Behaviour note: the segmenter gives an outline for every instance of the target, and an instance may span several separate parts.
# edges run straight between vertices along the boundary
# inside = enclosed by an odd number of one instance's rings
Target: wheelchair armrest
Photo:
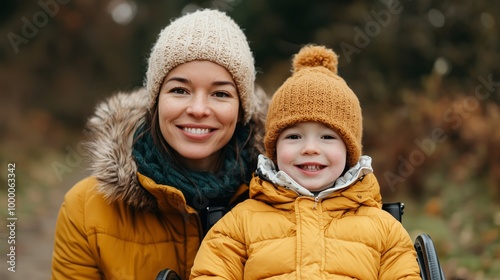
[[[156,280],[181,280],[180,276],[174,271],[170,269],[162,269],[158,274],[156,278]]]
[[[382,208],[384,210],[388,212],[395,218],[400,222],[402,222],[402,216],[404,213],[404,203],[400,202],[395,202],[391,203],[383,203]]]
[[[422,280],[444,280],[445,278],[444,274],[441,267],[433,242],[429,235],[425,234],[421,234],[416,238],[414,246],[416,250],[417,254],[417,260],[420,267]]]

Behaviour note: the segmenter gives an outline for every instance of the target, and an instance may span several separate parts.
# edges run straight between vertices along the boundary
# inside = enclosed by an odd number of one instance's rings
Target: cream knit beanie
[[[266,131],[264,142],[267,156],[276,162],[276,141],[282,131],[286,128],[300,122],[321,122],[334,130],[342,137],[347,149],[347,164],[351,167],[355,165],[361,156],[362,148],[362,113],[358,98],[341,77],[337,76],[337,67],[338,61],[337,56],[333,51],[322,46],[309,45],[302,48],[293,60],[293,75],[285,81],[283,85],[274,94],[269,107],[266,124]]]
[[[204,9],[185,15],[173,21],[160,32],[158,39],[151,52],[145,82],[145,86],[150,98],[148,107],[151,111],[155,105],[161,85],[165,77],[172,69],[181,64],[192,61],[199,60],[211,61],[226,68],[233,78],[238,89],[240,101],[243,109],[245,124],[249,121],[255,109],[251,107],[256,103],[251,100],[254,96],[254,88],[255,76],[254,59],[245,35],[236,23],[224,13],[216,10]]]

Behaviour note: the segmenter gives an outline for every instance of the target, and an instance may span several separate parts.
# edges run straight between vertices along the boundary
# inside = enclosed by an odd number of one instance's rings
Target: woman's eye
[[[230,97],[231,95],[226,92],[220,91],[218,91],[213,94],[215,97],[219,97],[221,98],[226,97]]]
[[[181,88],[172,88],[169,92],[174,93],[181,94],[185,94],[188,92],[185,89]]]

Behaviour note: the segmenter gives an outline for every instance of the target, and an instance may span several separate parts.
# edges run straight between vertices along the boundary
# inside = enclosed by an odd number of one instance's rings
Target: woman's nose
[[[209,115],[210,113],[209,101],[207,97],[201,94],[194,94],[189,105],[188,106],[186,110],[187,114],[191,115],[196,118],[202,118]]]

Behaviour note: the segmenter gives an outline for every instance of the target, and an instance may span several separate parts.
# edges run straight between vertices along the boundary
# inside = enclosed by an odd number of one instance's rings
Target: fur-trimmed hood
[[[119,92],[98,105],[94,114],[88,121],[86,127],[89,139],[84,145],[87,151],[91,174],[99,181],[97,188],[104,196],[108,202],[120,201],[136,209],[151,211],[158,209],[156,198],[140,185],[137,175],[137,166],[132,154],[133,137],[136,130],[144,120],[148,110],[148,94],[143,87],[132,92]],[[256,149],[257,154],[263,152],[263,139],[265,115],[267,111],[268,97],[261,88],[257,87],[255,93],[257,97],[252,100],[259,104],[254,104],[257,110],[253,115],[249,125],[254,126],[254,134],[250,144]]]

